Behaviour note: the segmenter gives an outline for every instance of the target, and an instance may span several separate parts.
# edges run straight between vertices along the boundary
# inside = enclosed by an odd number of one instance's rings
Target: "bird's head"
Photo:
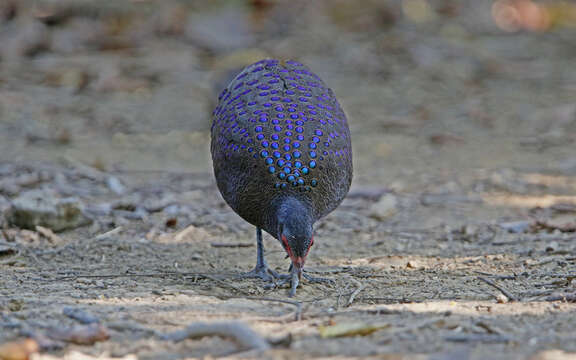
[[[278,237],[289,258],[291,259],[292,275],[296,275],[300,279],[305,261],[309,251],[314,242],[313,233],[313,221],[311,217],[310,212],[302,203],[291,203],[289,202],[284,204],[282,211],[280,211],[278,219]]]
[[[283,246],[292,263],[292,271],[297,273],[299,279],[300,278],[305,261],[309,251],[314,242],[314,239],[312,233],[312,227],[303,232],[297,230],[285,225],[286,226],[282,226],[282,230],[280,237]]]

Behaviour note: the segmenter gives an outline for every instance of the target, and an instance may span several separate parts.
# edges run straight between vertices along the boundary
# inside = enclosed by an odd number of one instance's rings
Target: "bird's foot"
[[[266,265],[260,265],[262,266],[257,266],[249,272],[241,274],[238,278],[242,279],[251,278],[257,278],[261,279],[267,283],[265,286],[267,288],[272,288],[277,286],[276,281],[278,279],[283,280],[281,279],[289,278],[289,275],[281,274],[271,269]]]
[[[290,282],[291,286],[290,297],[293,297],[295,294],[300,281],[299,281],[298,277],[294,275],[286,274],[287,275],[282,275],[279,281],[274,284],[277,286],[282,286]],[[314,277],[309,274],[305,270],[302,272],[302,276],[309,282],[314,283],[328,283],[333,284],[336,282],[333,280],[328,278]]]

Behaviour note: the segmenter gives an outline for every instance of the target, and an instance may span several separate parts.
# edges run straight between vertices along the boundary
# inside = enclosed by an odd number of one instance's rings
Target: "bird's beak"
[[[290,297],[294,296],[297,288],[301,279],[304,264],[305,260],[303,257],[295,257],[290,260],[292,260],[291,275],[291,286]]]

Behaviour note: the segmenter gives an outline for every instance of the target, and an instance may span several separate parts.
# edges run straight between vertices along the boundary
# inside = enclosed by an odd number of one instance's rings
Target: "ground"
[[[46,228],[18,229],[5,217],[0,235],[0,344],[30,337],[39,341],[43,353],[37,357],[171,359],[213,357],[277,358],[366,357],[397,359],[576,359],[576,67],[569,4],[549,2],[537,6],[529,1],[377,1],[340,1],[228,2],[81,1],[47,2],[0,2],[0,211],[8,212],[13,201],[29,190],[38,190],[47,197],[75,197],[92,223],[55,234]],[[223,203],[213,180],[209,150],[210,116],[218,91],[238,68],[262,57],[294,58],[308,65],[331,86],[348,114],[352,135],[355,170],[352,191],[339,208],[316,225],[316,241],[306,264],[312,274],[333,279],[334,284],[303,283],[295,298],[288,298],[288,288],[266,289],[261,281],[235,279],[255,264],[255,230]],[[161,337],[195,322],[242,321],[272,344],[268,351],[248,350],[226,337],[211,336],[175,342]],[[65,314],[71,309],[95,316],[110,338],[87,346],[49,339],[54,330],[79,324]],[[512,25],[497,17],[499,9],[527,6],[557,18],[552,24],[518,18]],[[289,267],[279,242],[265,234],[268,262],[279,272]]]

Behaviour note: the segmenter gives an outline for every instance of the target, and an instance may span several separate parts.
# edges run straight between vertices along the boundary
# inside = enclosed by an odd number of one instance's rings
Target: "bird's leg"
[[[275,271],[269,268],[265,259],[264,252],[264,248],[262,236],[262,232],[261,228],[256,228],[257,246],[257,262],[255,268],[249,272],[245,273],[240,276],[242,278],[259,278],[265,281],[273,283],[275,279],[282,279],[288,276],[279,274]]]

